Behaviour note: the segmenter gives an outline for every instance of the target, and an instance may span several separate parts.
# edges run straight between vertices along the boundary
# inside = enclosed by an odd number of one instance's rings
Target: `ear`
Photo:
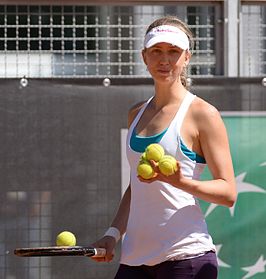
[[[145,64],[146,65],[147,65],[146,60],[146,51],[144,48],[142,51],[142,57]]]
[[[185,66],[187,67],[190,61],[191,57],[191,53],[188,49],[185,53]]]

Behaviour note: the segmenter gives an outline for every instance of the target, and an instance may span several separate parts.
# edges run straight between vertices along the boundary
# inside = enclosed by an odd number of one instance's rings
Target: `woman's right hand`
[[[97,248],[104,248],[106,249],[106,253],[105,257],[92,257],[90,258],[97,262],[109,262],[113,260],[116,243],[116,241],[114,237],[110,236],[105,236],[103,237],[91,245],[92,247]]]

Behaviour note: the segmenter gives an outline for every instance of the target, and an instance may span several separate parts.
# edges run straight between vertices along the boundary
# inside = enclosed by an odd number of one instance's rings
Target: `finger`
[[[113,260],[114,256],[112,253],[111,255],[107,255],[104,257],[94,257],[96,256],[90,257],[90,258],[95,261],[98,262],[109,262]]]
[[[150,183],[151,181],[151,179],[145,179],[140,176],[138,176],[138,178],[141,182],[146,183]]]
[[[149,161],[151,165],[155,172],[158,172],[159,168],[158,167],[158,163],[156,161],[152,160]]]
[[[114,256],[115,255],[111,255],[106,257],[105,258],[106,262],[111,262],[113,260]]]
[[[159,179],[157,179],[157,173],[156,176],[152,177],[154,178],[146,179],[141,178],[143,177],[138,176],[139,180],[142,182],[150,184],[151,183]]]
[[[90,259],[96,262],[105,262],[105,257],[90,257]]]

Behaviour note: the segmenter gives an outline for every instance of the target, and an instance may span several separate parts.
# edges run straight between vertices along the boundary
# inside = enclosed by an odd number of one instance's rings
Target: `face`
[[[172,82],[177,80],[180,81],[180,76],[182,72],[184,67],[186,67],[189,61],[190,57],[190,51],[185,51],[177,47],[167,43],[159,43],[149,48],[144,49],[142,53],[144,61],[150,73],[155,81],[162,82]]]

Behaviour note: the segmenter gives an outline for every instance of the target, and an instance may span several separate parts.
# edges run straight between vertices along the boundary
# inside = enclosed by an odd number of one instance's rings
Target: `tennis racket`
[[[52,256],[78,256],[99,257],[104,257],[107,251],[103,248],[96,248],[80,246],[52,246],[50,247],[46,247],[24,248],[18,248],[14,250],[14,254],[18,256],[25,257],[33,257]]]

